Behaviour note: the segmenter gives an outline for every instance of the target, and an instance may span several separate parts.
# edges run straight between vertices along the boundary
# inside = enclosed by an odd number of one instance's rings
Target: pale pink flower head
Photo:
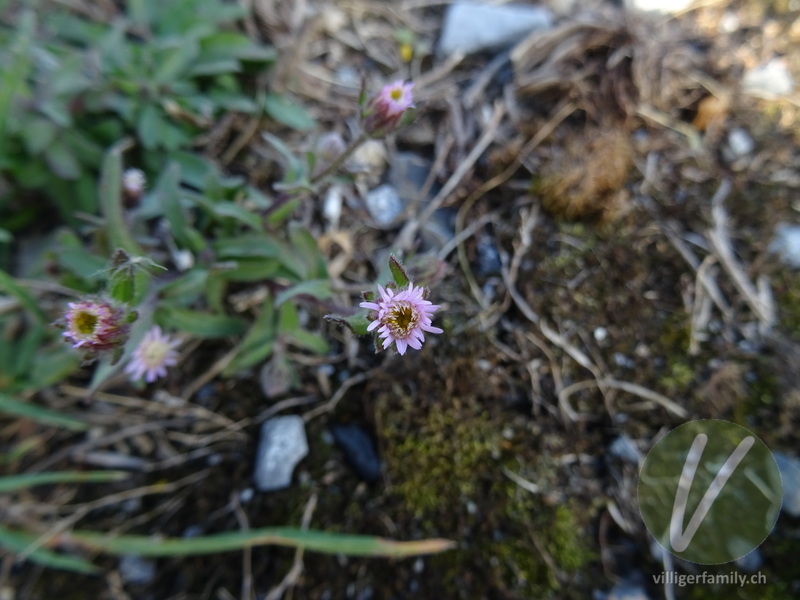
[[[153,383],[157,378],[166,376],[167,368],[176,365],[178,361],[178,354],[175,348],[179,345],[180,341],[164,334],[159,326],[153,326],[145,335],[135,350],[132,359],[125,368],[125,372],[129,374],[132,381],[137,381],[144,378],[147,383]]]
[[[425,339],[423,331],[439,334],[444,333],[442,329],[432,326],[431,321],[431,315],[440,308],[424,298],[425,292],[423,288],[409,283],[408,288],[397,292],[392,289],[385,289],[379,285],[380,300],[376,302],[362,302],[359,306],[376,312],[372,321],[367,328],[367,331],[377,330],[378,335],[382,338],[383,349],[387,349],[394,342],[399,353],[404,355],[408,347],[419,350]]]
[[[405,82],[400,79],[383,87],[381,91],[370,101],[368,114],[364,124],[365,131],[372,135],[376,135],[388,132],[395,128],[400,120],[407,110],[414,107],[412,90],[414,86],[413,82]]]
[[[127,337],[130,322],[125,311],[105,301],[97,300],[84,300],[74,303],[68,303],[68,310],[65,315],[66,325],[66,330],[62,335],[73,343],[73,347],[83,349],[91,353],[110,350],[120,347]]]

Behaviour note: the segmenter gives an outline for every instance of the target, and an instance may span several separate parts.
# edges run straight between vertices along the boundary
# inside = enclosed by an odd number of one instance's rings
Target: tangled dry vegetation
[[[299,394],[266,405],[257,380],[214,380],[225,364],[225,345],[184,350],[183,373],[196,375],[150,399],[130,397],[119,380],[85,403],[81,380],[52,391],[46,401],[59,408],[85,411],[100,433],[79,442],[17,424],[5,437],[38,440],[38,467],[80,463],[133,469],[138,486],[110,484],[103,497],[32,497],[23,507],[32,525],[48,521],[52,537],[79,521],[120,531],[184,535],[190,526],[208,531],[311,522],[315,528],[404,538],[436,536],[458,540],[459,549],[436,557],[398,563],[313,556],[268,548],[211,558],[160,561],[157,580],[145,590],[125,590],[113,560],[105,578],[82,580],[73,597],[160,598],[266,598],[471,598],[586,597],[634,574],[663,569],[651,556],[635,499],[637,468],[608,454],[609,444],[622,433],[644,454],[667,429],[695,418],[729,419],[753,429],[774,450],[797,449],[800,295],[798,279],[766,251],[776,222],[796,219],[794,201],[800,181],[797,98],[777,101],[753,97],[742,90],[742,73],[780,52],[793,73],[800,73],[798,13],[781,3],[715,2],[674,18],[655,19],[596,3],[552,3],[561,13],[555,29],[535,33],[498,57],[432,56],[444,9],[429,2],[252,2],[247,31],[280,49],[279,64],[254,85],[288,92],[312,112],[322,128],[346,135],[363,75],[372,90],[398,72],[415,81],[420,117],[386,145],[359,157],[368,165],[353,185],[337,191],[344,199],[337,222],[320,216],[325,197],[303,208],[302,217],[327,254],[339,304],[348,305],[370,281],[390,247],[406,253],[419,282],[433,287],[446,333],[409,356],[373,355],[367,344],[331,328],[340,351],[319,361],[307,359]],[[304,412],[313,449],[294,488],[241,503],[237,492],[249,487],[257,424],[280,411]],[[233,113],[210,129],[198,144],[224,167],[269,190],[283,166],[260,134],[297,135]],[[399,151],[417,153],[429,171],[399,224],[377,228],[359,200],[365,190],[386,175]],[[386,474],[375,486],[361,483],[335,448],[323,442],[325,428],[333,422],[358,422],[375,434]],[[772,597],[788,597],[793,571],[788,557],[799,550],[797,524],[783,517],[763,548]],[[26,566],[17,576],[18,598],[68,596],[64,578]],[[730,130],[745,128],[755,141],[755,153],[731,159],[724,152]],[[733,11],[741,22],[737,31],[720,36],[721,20]],[[409,33],[413,56],[404,63],[401,31]],[[251,289],[236,298],[246,311]]]

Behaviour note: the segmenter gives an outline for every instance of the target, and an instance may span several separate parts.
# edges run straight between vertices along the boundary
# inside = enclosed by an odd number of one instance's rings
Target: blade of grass
[[[189,539],[159,538],[146,536],[126,535],[112,537],[99,533],[74,531],[67,536],[68,542],[81,544],[91,549],[116,554],[134,554],[154,557],[200,555],[231,551],[262,545],[275,545],[292,547],[329,554],[342,554],[352,556],[391,557],[401,557],[442,552],[454,548],[456,543],[443,539],[433,539],[405,542],[401,542],[378,537],[359,535],[344,535],[312,530],[304,530],[286,527],[277,527],[245,531],[223,533]]]
[[[93,574],[98,572],[99,568],[80,558],[72,556],[61,555],[44,548],[39,548],[28,555],[27,559],[47,567],[62,569],[80,573]],[[0,546],[14,553],[21,553],[35,541],[38,536],[29,533],[9,530],[0,525]]]
[[[61,427],[74,431],[83,431],[88,429],[89,425],[81,420],[30,403],[17,400],[5,394],[0,393],[0,412],[11,414],[18,417],[27,418],[46,425]]]
[[[128,473],[121,471],[89,471],[85,472],[75,471],[64,471],[62,472],[47,472],[0,477],[0,493],[7,493],[35,486],[62,483],[102,483],[121,480],[128,477]]]
[[[123,169],[122,154],[133,145],[133,140],[126,138],[118,142],[107,151],[103,163],[99,187],[101,209],[107,223],[109,239],[113,250],[120,248],[135,256],[143,255],[143,252],[132,236],[124,218],[122,199],[122,177]]]
[[[75,531],[69,534],[69,541],[81,543],[92,549],[117,554],[137,554],[141,556],[185,556],[226,552],[265,545],[286,546],[330,554],[344,554],[350,556],[379,556],[396,558],[421,554],[432,554],[452,549],[456,543],[449,540],[439,539],[420,540],[413,542],[402,542],[365,535],[344,535],[321,531],[297,529],[292,527],[274,527],[217,534],[187,539],[156,538],[147,536],[125,535],[110,537],[101,533]]]

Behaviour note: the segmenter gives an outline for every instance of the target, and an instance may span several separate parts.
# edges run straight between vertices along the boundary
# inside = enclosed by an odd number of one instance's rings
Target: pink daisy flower
[[[413,98],[412,91],[414,86],[413,82],[406,82],[399,80],[383,87],[377,98],[376,107],[388,116],[400,115],[409,108],[413,107]]]
[[[440,308],[424,298],[424,288],[409,283],[408,288],[398,292],[378,286],[379,292],[381,297],[379,302],[360,302],[361,307],[376,311],[376,316],[367,328],[368,331],[376,330],[383,339],[383,349],[387,349],[394,342],[399,353],[404,355],[408,347],[419,350],[425,339],[423,331],[439,334],[444,333],[442,329],[432,326],[431,321],[431,315]]]
[[[151,383],[158,378],[166,375],[167,368],[176,365],[178,361],[178,354],[175,349],[181,342],[163,333],[159,326],[153,326],[145,335],[135,350],[132,358],[124,371],[130,375],[133,382],[144,378],[147,383]]]
[[[99,352],[119,347],[124,341],[128,333],[129,327],[129,321],[125,319],[125,311],[104,301],[84,300],[68,304],[69,309],[65,315],[66,325],[66,331],[62,335],[73,343],[73,348],[81,348],[91,352]]]
[[[403,115],[408,109],[414,107],[412,91],[414,85],[413,82],[406,82],[399,80],[383,87],[381,91],[370,101],[368,115],[364,123],[365,130],[372,135],[376,135],[390,131],[395,128]]]

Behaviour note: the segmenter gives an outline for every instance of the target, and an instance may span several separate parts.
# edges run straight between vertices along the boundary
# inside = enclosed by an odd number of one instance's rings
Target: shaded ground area
[[[17,598],[360,598],[586,598],[624,582],[642,586],[653,599],[664,595],[649,576],[666,568],[653,552],[636,503],[637,465],[609,449],[622,436],[643,456],[668,429],[697,418],[727,419],[752,429],[773,450],[796,453],[800,412],[800,280],[767,250],[777,223],[796,221],[799,178],[797,100],[765,100],[742,92],[743,73],[781,54],[790,72],[800,75],[800,10],[789,3],[716,3],[673,19],[653,20],[604,5],[560,14],[553,29],[522,41],[504,61],[485,55],[434,60],[431,54],[444,9],[422,3],[349,2],[326,6],[315,19],[303,19],[291,1],[255,8],[247,31],[272,41],[282,52],[270,86],[290,93],[313,112],[322,126],[349,135],[346,123],[358,94],[358,73],[366,72],[370,90],[399,73],[415,80],[420,116],[379,150],[370,172],[346,188],[339,222],[322,217],[325,195],[302,209],[302,217],[327,254],[339,306],[351,306],[375,278],[390,248],[405,254],[410,271],[444,309],[434,321],[446,331],[408,355],[373,354],[369,344],[321,321],[325,309],[309,304],[307,322],[335,342],[331,357],[298,356],[302,380],[293,392],[267,401],[256,375],[193,385],[229,348],[221,341],[187,349],[179,372],[139,396],[120,380],[109,385],[90,402],[82,400],[89,372],[42,398],[56,408],[85,412],[97,428],[91,437],[39,430],[20,422],[3,426],[9,444],[38,435],[39,450],[11,468],[68,467],[100,448],[141,461],[132,479],[77,498],[56,487],[27,503],[90,504],[79,521],[84,528],[176,536],[301,523],[306,510],[313,528],[407,539],[442,537],[458,541],[458,549],[435,556],[393,562],[304,554],[300,571],[294,550],[269,548],[198,558],[157,560],[154,578],[141,586],[123,583],[119,561],[99,556],[105,577],[83,577],[22,565],[9,574]],[[306,415],[310,449],[289,490],[250,494],[259,423],[278,412]],[[677,598],[796,598],[800,581],[794,558],[800,549],[798,521],[783,513],[762,550],[765,588],[699,586],[672,590]],[[281,172],[280,162],[246,119],[233,116],[209,130],[204,149],[228,168],[268,190]],[[402,153],[413,153],[423,174],[405,178],[418,192],[397,222],[379,228],[361,200],[366,190],[403,168]],[[356,423],[372,435],[384,465],[379,482],[362,482],[330,437],[330,425]],[[731,154],[731,132],[741,128],[753,140],[753,150]],[[396,33],[410,30],[414,56],[404,63]]]

